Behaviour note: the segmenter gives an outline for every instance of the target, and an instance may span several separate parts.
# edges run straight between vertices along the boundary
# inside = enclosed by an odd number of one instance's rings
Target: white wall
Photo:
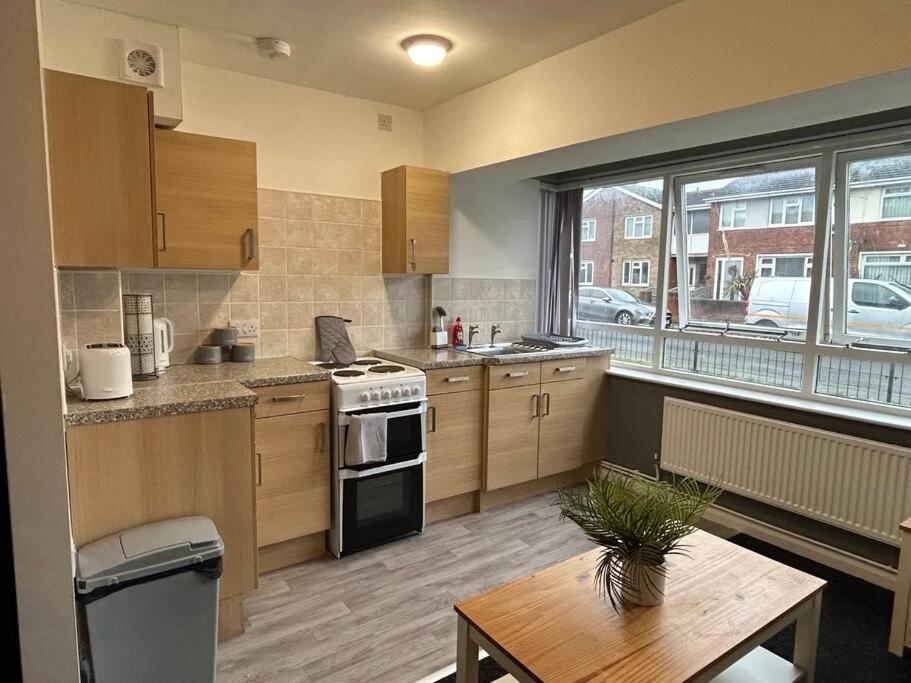
[[[4,65],[0,99],[0,146],[4,157],[0,169],[0,217],[4,248],[0,250],[0,364],[5,448],[10,500],[17,603],[23,671],[25,681],[78,681],[72,564],[62,408],[63,394],[59,370],[59,351],[48,184],[36,0],[4,0],[0,33],[0,64]]]
[[[415,110],[341,95],[187,62],[183,65],[184,85],[184,120],[177,130],[250,140],[257,143],[259,187],[376,199],[380,198],[380,171],[403,164],[421,165],[423,161],[423,137],[422,114]],[[377,128],[377,113],[392,114],[394,122],[392,133]]]
[[[911,3],[901,0],[761,0],[687,0],[441,104],[425,113],[425,160],[428,165],[456,172],[582,142],[732,109],[905,68],[911,66],[911,45],[905,31],[911,20]]]
[[[112,80],[120,80],[120,39],[124,38],[159,45],[163,51],[164,88],[153,88],[156,119],[158,124],[174,126],[182,117],[181,92],[181,66],[179,32],[176,26],[143,20],[61,0],[40,0],[42,9],[42,63],[47,68]]]

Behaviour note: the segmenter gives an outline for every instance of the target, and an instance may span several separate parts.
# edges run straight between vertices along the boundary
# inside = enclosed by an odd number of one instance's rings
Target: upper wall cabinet
[[[382,173],[382,257],[384,273],[449,273],[449,174],[443,171],[409,166],[402,166]]]
[[[157,266],[167,268],[219,269],[234,270],[258,269],[258,252],[256,153],[256,143],[157,129],[155,133],[155,190],[156,196]]]
[[[151,142],[153,119],[151,94],[143,87],[119,83],[55,71],[45,71],[46,110],[55,256],[56,265],[66,267],[152,267],[154,263],[153,197],[151,183]]]

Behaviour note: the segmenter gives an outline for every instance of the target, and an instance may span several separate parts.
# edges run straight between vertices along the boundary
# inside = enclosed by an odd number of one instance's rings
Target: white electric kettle
[[[174,349],[174,330],[172,322],[168,318],[160,317],[153,320],[153,341],[155,361],[155,369],[159,371],[169,367],[170,363],[169,353]]]

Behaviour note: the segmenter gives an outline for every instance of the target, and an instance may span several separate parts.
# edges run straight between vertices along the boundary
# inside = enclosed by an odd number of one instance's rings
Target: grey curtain
[[[537,286],[537,326],[540,331],[571,335],[573,321],[575,317],[581,236],[580,230],[583,190],[579,188],[565,191],[541,190],[540,211],[540,251]]]

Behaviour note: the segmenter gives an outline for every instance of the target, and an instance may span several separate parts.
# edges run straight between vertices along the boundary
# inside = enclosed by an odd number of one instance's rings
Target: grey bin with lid
[[[223,543],[213,522],[205,517],[185,517],[127,529],[85,545],[77,551],[76,585],[82,649],[83,678],[104,683],[111,681],[213,681],[215,677],[219,579],[222,567]]]

